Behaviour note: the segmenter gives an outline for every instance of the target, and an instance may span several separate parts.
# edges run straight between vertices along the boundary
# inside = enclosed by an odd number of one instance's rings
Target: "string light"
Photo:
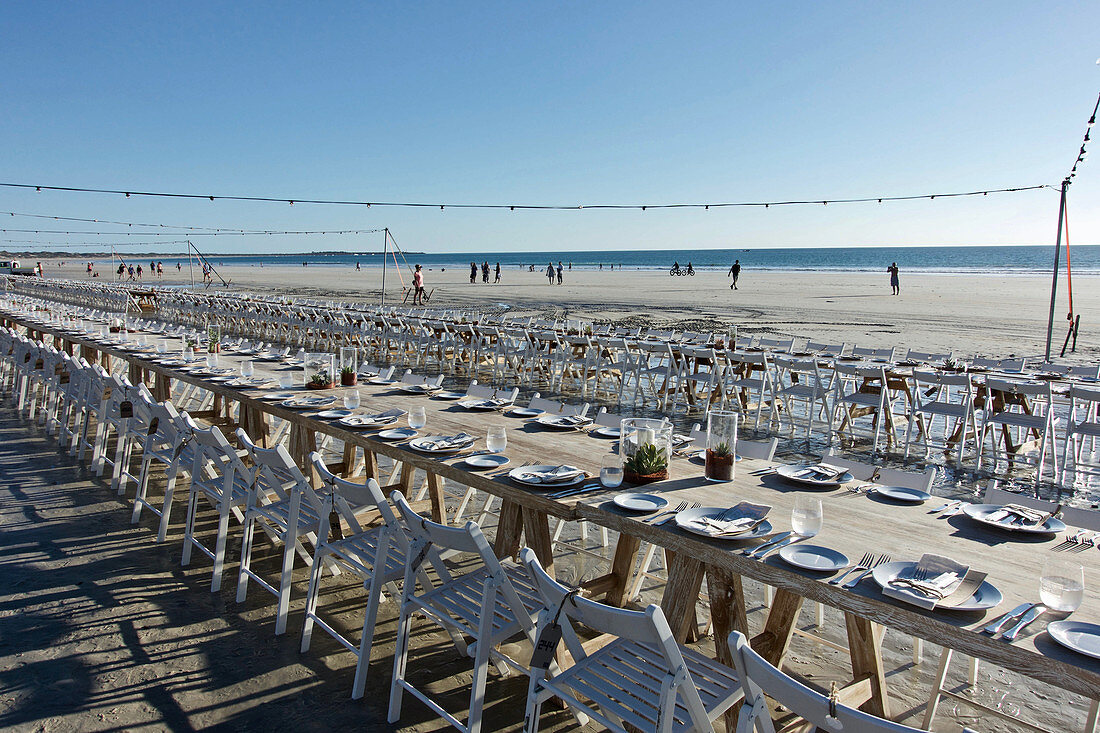
[[[115,237],[120,236],[153,237],[180,236],[183,232],[118,232],[30,229],[0,228],[0,232],[17,233],[54,234],[97,236]],[[384,228],[369,230],[341,231],[267,231],[259,232],[239,231],[189,232],[187,236],[247,236],[306,235],[366,234],[383,232]]]
[[[809,205],[919,200],[923,199],[968,197],[996,193],[1013,193],[1054,188],[1047,184],[946,193],[827,199],[722,202],[655,204],[498,204],[476,203],[440,204],[421,202],[392,202],[296,198],[283,198],[235,195],[217,195],[168,192],[128,191],[108,189],[2,182],[0,187],[82,193],[123,194],[127,197],[133,196],[188,199],[198,199],[279,203],[354,206],[369,207],[374,206],[412,208],[438,207],[442,211],[446,206],[462,209],[557,210],[563,211],[589,209],[614,210],[681,209],[735,208]]]
[[[1063,182],[1063,186],[1068,186],[1071,181],[1076,175],[1078,166],[1087,159],[1087,144],[1090,140],[1091,127],[1095,122],[1097,112],[1100,111],[1100,94],[1098,94],[1097,100],[1093,112],[1088,121],[1082,144],[1075,162],[1068,173]]]
[[[185,225],[177,225],[158,223],[144,223],[93,218],[72,217],[56,215],[46,215],[21,212],[0,212],[0,214],[6,214],[12,217],[21,217],[74,222],[118,225],[120,226],[177,229],[184,229],[190,232],[199,232],[203,231],[225,233],[253,234],[257,235],[276,234],[353,234],[378,233],[383,229],[353,230],[299,231],[291,232],[268,230],[243,229],[223,227],[212,227]],[[181,231],[174,234],[182,234]]]

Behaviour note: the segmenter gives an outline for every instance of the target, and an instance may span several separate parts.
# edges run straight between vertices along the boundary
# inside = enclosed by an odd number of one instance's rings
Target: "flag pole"
[[[389,232],[388,227],[384,229],[384,246],[383,267],[381,291],[381,298],[380,305],[384,306],[385,302],[385,292],[386,274],[388,254],[388,248]]]

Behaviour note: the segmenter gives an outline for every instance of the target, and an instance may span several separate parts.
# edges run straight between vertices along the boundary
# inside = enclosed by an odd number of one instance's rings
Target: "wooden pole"
[[[1050,363],[1051,357],[1051,346],[1055,311],[1061,241],[1067,190],[1070,182],[1068,178],[1062,182],[1053,268],[1051,294],[1045,354],[1045,360]]]

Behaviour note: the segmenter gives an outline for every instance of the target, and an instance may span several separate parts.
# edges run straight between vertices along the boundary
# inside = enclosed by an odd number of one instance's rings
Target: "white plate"
[[[542,472],[551,470],[562,464],[545,464],[539,465],[524,466],[512,469],[508,474],[510,479],[524,486],[549,489],[566,488],[582,483],[587,479],[583,473],[567,481],[547,483],[537,483],[523,480],[518,478],[518,474],[529,472]]]
[[[483,454],[485,455],[470,456],[465,459],[465,463],[472,468],[481,469],[486,469],[495,468],[504,465],[509,462],[508,458],[500,454]]]
[[[429,394],[439,389],[425,384],[417,385],[398,383],[395,388],[407,394]]]
[[[745,540],[764,536],[772,531],[772,526],[768,520],[763,520],[751,531],[736,534],[720,535],[710,534],[691,525],[690,522],[699,517],[716,517],[728,511],[728,507],[701,507],[699,508],[685,510],[675,515],[675,522],[681,529],[707,538],[725,540]]]
[[[621,429],[616,427],[611,427],[601,426],[592,431],[592,434],[602,437],[613,438],[619,438],[621,434]]]
[[[896,501],[910,503],[923,503],[933,496],[927,492],[916,489],[897,486],[879,486],[875,485],[870,489],[876,494]]]
[[[465,399],[457,402],[458,406],[462,407],[468,410],[477,411],[493,411],[506,408],[508,404],[493,404],[489,399],[474,398],[470,399]]]
[[[235,377],[228,375],[217,375],[208,377],[208,381],[215,382],[219,382],[223,383],[233,381]]]
[[[583,422],[573,423],[566,423],[560,422],[565,418],[557,415],[545,415],[536,418],[534,422],[553,429],[562,430],[573,430],[583,428],[591,424],[592,420],[589,418],[582,418]]]
[[[1100,659],[1100,625],[1067,619],[1050,622],[1045,630],[1055,642],[1069,649],[1096,659]]]
[[[1067,526],[1060,520],[1051,517],[1042,525],[1029,526],[1025,525],[1011,525],[989,520],[988,516],[1003,508],[1001,505],[989,504],[972,504],[963,506],[963,512],[972,519],[980,523],[1006,531],[1033,534],[1050,534],[1064,531]]]
[[[531,408],[515,407],[508,411],[510,415],[521,417],[535,417],[543,414],[543,411]]]
[[[351,410],[343,409],[334,409],[332,410],[326,410],[319,413],[317,417],[325,419],[343,419],[353,414]]]
[[[378,377],[374,377],[367,380],[368,383],[374,385],[391,385],[395,383],[395,380],[389,379],[383,379]]]
[[[399,418],[386,419],[382,421],[377,421],[368,416],[352,416],[343,418],[339,421],[341,425],[352,428],[371,429],[395,424]]]
[[[640,512],[653,512],[661,509],[668,505],[667,499],[656,495],[640,493],[626,493],[617,495],[613,498],[613,502],[619,507],[629,511]]]
[[[411,428],[396,428],[382,431],[378,433],[378,437],[383,440],[394,441],[402,440],[413,437],[417,435],[417,431]]]
[[[776,474],[788,480],[810,486],[814,486],[826,488],[832,488],[853,479],[852,473],[844,472],[834,479],[822,480],[808,476],[801,476],[800,473],[810,468],[815,464],[782,465],[776,469]]]
[[[321,409],[335,403],[336,397],[297,397],[283,401],[281,405],[290,409],[305,410]]]
[[[410,441],[409,447],[420,452],[435,454],[457,453],[468,448],[476,441],[472,438],[468,441],[455,445],[441,448],[436,446],[431,437],[425,437],[423,438],[416,438]]]
[[[283,402],[288,400],[295,399],[298,395],[294,393],[282,392],[277,393],[267,394],[260,396],[261,400],[275,402]]]
[[[433,395],[433,398],[443,400],[459,400],[465,397],[465,393],[453,391],[442,391]]]
[[[965,611],[986,610],[1000,604],[1003,599],[1001,592],[986,579],[975,592],[972,598],[968,601],[956,606],[944,607],[937,606],[935,610],[954,611]],[[888,587],[890,582],[904,572],[916,566],[917,562],[909,561],[896,561],[880,565],[872,570],[872,576],[881,589]],[[903,597],[896,599],[904,601]]]
[[[784,547],[779,550],[779,555],[783,560],[796,567],[808,570],[822,572],[830,572],[846,567],[850,564],[848,557],[836,550],[821,546],[796,543]]]

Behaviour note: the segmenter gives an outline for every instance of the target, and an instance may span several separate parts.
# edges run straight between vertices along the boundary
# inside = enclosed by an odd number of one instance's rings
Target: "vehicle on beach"
[[[37,276],[41,274],[37,266],[25,267],[21,267],[18,261],[14,260],[4,260],[0,262],[0,274],[5,274],[29,276]]]
[[[674,264],[669,271],[669,276],[694,276],[695,272],[690,262],[686,268],[681,268],[678,264]]]

